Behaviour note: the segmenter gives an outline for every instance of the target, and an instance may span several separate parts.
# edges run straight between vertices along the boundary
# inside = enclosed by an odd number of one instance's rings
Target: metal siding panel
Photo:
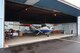
[[[38,6],[39,7],[49,9],[55,9],[63,12],[67,14],[69,14],[75,16],[79,16],[80,14],[80,10],[78,10],[72,7],[59,2],[56,0],[39,0],[41,1],[37,3],[33,6]]]
[[[4,20],[4,0],[0,0],[0,8],[1,6],[0,11],[0,48],[3,48],[4,37],[3,32],[4,26],[3,28],[4,24],[3,22]]]

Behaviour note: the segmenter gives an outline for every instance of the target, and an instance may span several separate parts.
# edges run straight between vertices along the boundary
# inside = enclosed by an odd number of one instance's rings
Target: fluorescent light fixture
[[[60,2],[66,4],[75,8],[79,10],[80,10],[80,0],[57,0]]]
[[[55,12],[59,12],[61,11],[55,10],[52,11]]]
[[[40,1],[41,0],[28,0],[24,3],[26,4],[31,5],[33,5]]]

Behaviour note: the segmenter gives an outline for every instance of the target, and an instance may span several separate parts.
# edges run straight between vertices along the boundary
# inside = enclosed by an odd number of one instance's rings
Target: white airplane
[[[30,27],[33,31],[34,33],[37,32],[36,35],[42,34],[41,33],[46,35],[49,36],[49,34],[53,31],[53,27],[48,26],[44,24],[40,27],[42,28],[37,28],[39,29],[35,28],[32,24]]]
[[[53,30],[53,27],[47,26],[44,24],[39,28],[38,29],[34,26],[31,24],[24,24],[21,26],[28,26],[29,27],[31,32],[36,33],[36,35],[43,34],[47,35],[48,37],[49,35]],[[38,25],[37,24],[37,26],[38,26]],[[40,25],[39,24],[39,26],[40,26]]]

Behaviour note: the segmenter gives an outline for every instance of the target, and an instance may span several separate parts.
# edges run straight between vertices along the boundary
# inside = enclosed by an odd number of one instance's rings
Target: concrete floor
[[[77,42],[80,42],[80,36],[78,37],[65,38],[65,41],[64,39],[56,40],[51,40],[43,42],[36,43],[24,45],[17,46],[3,49],[0,49],[0,53],[80,53],[80,43]],[[68,40],[68,41],[67,42],[67,40]],[[70,40],[71,40],[71,41],[70,42]],[[76,42],[75,43],[75,41],[76,41]]]
[[[57,39],[61,39],[62,38],[74,36],[73,34],[50,34],[48,38],[46,35],[40,35],[34,36],[36,35],[32,36],[34,35],[27,35],[20,37],[15,37],[6,41],[5,45],[7,46],[5,47],[10,47],[20,45],[26,44],[30,44],[38,42],[51,40]]]

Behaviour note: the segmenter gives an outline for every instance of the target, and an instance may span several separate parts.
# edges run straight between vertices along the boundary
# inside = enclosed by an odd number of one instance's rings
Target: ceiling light
[[[53,10],[53,12],[59,12],[61,11]]]
[[[57,16],[57,14],[54,14],[54,16]]]
[[[24,3],[26,4],[31,5],[33,5],[40,1],[41,0],[28,0]]]
[[[26,8],[25,10],[27,11],[29,9]]]

